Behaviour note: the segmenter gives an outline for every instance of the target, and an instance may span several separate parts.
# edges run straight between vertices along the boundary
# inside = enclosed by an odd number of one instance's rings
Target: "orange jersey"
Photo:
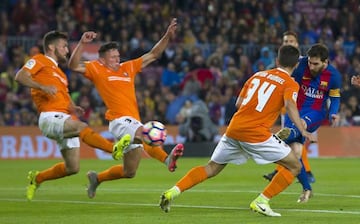
[[[116,71],[109,69],[97,60],[85,62],[86,69],[84,76],[93,82],[104,102],[107,108],[105,116],[106,119],[111,121],[122,116],[131,116],[138,120],[140,120],[135,90],[135,76],[141,71],[142,65],[142,57],[137,59],[131,60],[120,64],[119,69]]]
[[[234,115],[226,131],[225,135],[237,140],[252,143],[258,143],[267,140],[272,134],[270,130],[280,114],[286,100],[292,100],[296,103],[297,94],[300,86],[294,81],[286,71],[279,68],[260,72],[253,75],[245,84],[239,95],[243,100],[238,111]]]
[[[31,89],[31,95],[39,113],[41,112],[52,111],[68,113],[69,115],[70,111],[71,99],[68,92],[68,83],[67,78],[63,71],[59,68],[56,62],[48,57],[42,54],[38,54],[28,60],[22,68],[27,71],[31,73],[33,80],[43,85],[51,85],[56,87],[57,89],[55,96],[52,96],[43,92],[42,90],[35,89]]]

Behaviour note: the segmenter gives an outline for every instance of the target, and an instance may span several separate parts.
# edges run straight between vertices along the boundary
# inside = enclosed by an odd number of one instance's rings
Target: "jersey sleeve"
[[[139,58],[122,63],[121,65],[125,70],[128,74],[129,75],[133,77],[137,75],[142,69],[142,63],[143,61],[141,57],[139,57]]]
[[[298,95],[299,88],[299,84],[292,80],[290,80],[288,86],[285,88],[284,93],[284,101],[287,100],[293,100],[295,104],[296,103]]]
[[[308,57],[302,57],[299,60],[299,62],[298,66],[294,70],[291,76],[294,77],[295,80],[299,83],[300,83],[304,74],[304,71],[308,63]]]
[[[23,69],[31,73],[32,76],[36,74],[37,72],[43,68],[43,63],[39,60],[37,60],[33,58],[30,59],[24,64]]]
[[[340,97],[340,91],[342,84],[342,78],[340,73],[333,67],[331,77],[330,83],[329,96],[332,97]]]
[[[93,75],[96,74],[96,65],[95,67],[91,61],[86,61],[84,62],[85,68],[85,74],[84,72],[83,76],[90,80],[93,80]]]

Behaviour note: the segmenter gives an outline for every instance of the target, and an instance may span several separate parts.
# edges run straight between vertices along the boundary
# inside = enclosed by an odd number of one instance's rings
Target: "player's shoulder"
[[[50,59],[48,59],[45,55],[41,54],[37,54],[27,60],[23,67],[23,68],[31,70],[37,66],[41,66],[48,65],[51,63]]]
[[[308,62],[308,56],[303,56],[299,57],[299,66],[307,66]]]
[[[43,62],[48,62],[50,59],[46,56],[43,54],[37,54],[33,56],[30,60],[32,59],[33,60],[41,62],[45,63]]]
[[[139,58],[132,59],[125,61],[121,62],[120,65],[121,66],[128,66],[138,63],[142,63],[142,57],[137,57]]]
[[[331,64],[329,63],[326,69],[331,73],[335,75],[339,75],[340,76],[341,75],[337,68]]]

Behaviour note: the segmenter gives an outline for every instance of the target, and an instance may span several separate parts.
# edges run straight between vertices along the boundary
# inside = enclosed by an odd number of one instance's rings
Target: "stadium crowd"
[[[237,95],[245,80],[256,71],[274,67],[277,50],[282,41],[282,34],[289,29],[298,33],[302,54],[306,54],[309,45],[319,42],[326,44],[330,50],[331,62],[341,73],[343,77],[341,112],[341,126],[360,125],[360,90],[350,85],[350,76],[360,75],[360,25],[360,6],[358,0],[323,0],[319,1],[303,0],[267,0],[263,1],[247,0],[181,0],[159,1],[103,0],[44,0],[12,0],[0,2],[0,15],[2,19],[0,26],[0,126],[37,125],[37,116],[28,88],[18,85],[14,80],[15,73],[31,55],[41,52],[40,41],[43,34],[50,30],[58,30],[68,32],[70,41],[77,42],[85,31],[92,30],[98,33],[98,41],[119,41],[122,61],[139,57],[150,49],[162,35],[172,17],[178,18],[178,30],[177,37],[170,45],[158,61],[142,71],[137,80],[137,97],[143,122],[150,120],[158,120],[166,124],[184,125],[191,113],[193,107],[207,115],[215,126],[227,125],[236,109],[234,105]],[[106,125],[104,118],[105,108],[96,91],[90,82],[70,71],[63,65],[69,79],[69,90],[75,103],[85,109],[85,114],[79,119],[88,122],[90,126]]]

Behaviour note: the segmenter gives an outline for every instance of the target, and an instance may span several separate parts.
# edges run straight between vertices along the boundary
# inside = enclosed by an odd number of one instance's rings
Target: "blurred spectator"
[[[194,102],[193,102],[190,115],[185,121],[185,122],[179,125],[179,134],[185,137],[187,142],[196,142],[209,141],[213,141],[215,136],[218,134],[218,127],[211,120],[209,115],[209,111],[201,96],[200,99]],[[206,95],[203,92],[202,95]]]
[[[121,42],[120,52],[122,60],[129,60],[145,51],[161,36],[165,25],[162,21],[177,16],[179,25],[177,36],[165,51],[161,58],[151,66],[145,68],[136,80],[137,89],[147,89],[154,102],[153,106],[146,105],[143,99],[145,92],[141,92],[138,99],[140,112],[149,119],[164,119],[164,122],[176,123],[175,115],[187,99],[197,99],[201,91],[220,92],[221,106],[220,124],[230,118],[232,103],[243,84],[253,72],[275,66],[275,49],[281,42],[282,30],[292,30],[298,33],[302,50],[307,49],[309,44],[317,42],[325,43],[331,51],[331,59],[342,73],[344,78],[342,94],[345,102],[353,95],[360,96],[360,91],[347,84],[350,76],[360,74],[360,25],[360,13],[358,1],[256,1],[209,0],[195,1],[190,0],[153,2],[145,1],[132,2],[111,0],[105,1],[86,0],[74,1],[39,1],[17,0],[0,4],[0,72],[1,76],[8,76],[4,88],[5,78],[0,84],[0,110],[9,113],[1,117],[10,125],[19,124],[18,118],[20,113],[21,125],[27,125],[34,122],[25,122],[21,110],[25,108],[33,116],[36,112],[27,99],[28,91],[13,84],[13,77],[17,69],[33,54],[38,53],[41,49],[37,47],[40,38],[48,29],[68,31],[70,40],[78,40],[83,30],[96,30],[99,43],[112,38]],[[80,99],[83,86],[89,86],[88,82],[67,71],[69,82],[69,90],[75,103]],[[104,106],[97,92],[90,86],[86,94],[91,103],[91,107],[95,113],[104,114]],[[164,86],[171,87],[164,92],[160,89]],[[233,89],[233,96],[227,93],[227,89]],[[10,100],[6,104],[4,98]],[[172,116],[164,115],[172,112]],[[178,76],[172,76],[173,71]],[[181,83],[177,88],[179,79]],[[263,56],[269,53],[268,57]]]
[[[340,114],[340,120],[339,125],[342,126],[352,126],[354,125],[354,121],[351,109],[346,105],[347,104],[342,103],[340,109],[339,116]]]
[[[271,51],[269,47],[265,46],[266,47],[262,47],[260,52],[260,56],[255,62],[253,66],[253,71],[255,72],[272,68],[275,66],[275,53],[272,51]]]
[[[198,95],[198,94],[201,89],[201,84],[197,77],[197,73],[193,72],[191,72],[187,74],[186,78],[187,79],[182,82],[185,83],[183,88],[182,95],[187,96]]]
[[[78,105],[83,108],[84,112],[79,118],[82,121],[87,122],[90,118],[91,114],[93,113],[93,109],[92,109],[90,101],[89,96],[85,95],[83,95],[79,97],[78,101]]]
[[[351,111],[353,117],[354,116],[360,116],[360,107],[357,97],[353,95],[354,96],[350,96],[350,97],[347,101],[347,105]]]
[[[182,81],[182,78],[176,70],[175,64],[173,62],[169,62],[167,65],[167,67],[163,69],[163,71],[161,77],[162,83],[161,81],[162,86],[164,86],[172,88],[179,86]]]
[[[5,104],[6,100],[7,93],[10,89],[9,83],[8,81],[8,77],[6,73],[1,73],[0,76],[0,112],[3,113],[4,111]]]
[[[101,118],[101,117],[100,113],[92,111],[91,112],[89,116],[88,122],[89,126],[94,127],[98,126],[102,126],[105,125]]]
[[[212,122],[217,125],[223,125],[224,123],[222,117],[222,113],[221,96],[220,92],[218,89],[214,89],[216,90],[213,90],[208,93],[209,97],[208,103],[207,106],[209,109],[209,115]]]
[[[192,101],[190,100],[186,100],[184,104],[181,108],[179,112],[176,116],[176,120],[178,124],[184,123],[190,116],[191,114],[192,105]]]

